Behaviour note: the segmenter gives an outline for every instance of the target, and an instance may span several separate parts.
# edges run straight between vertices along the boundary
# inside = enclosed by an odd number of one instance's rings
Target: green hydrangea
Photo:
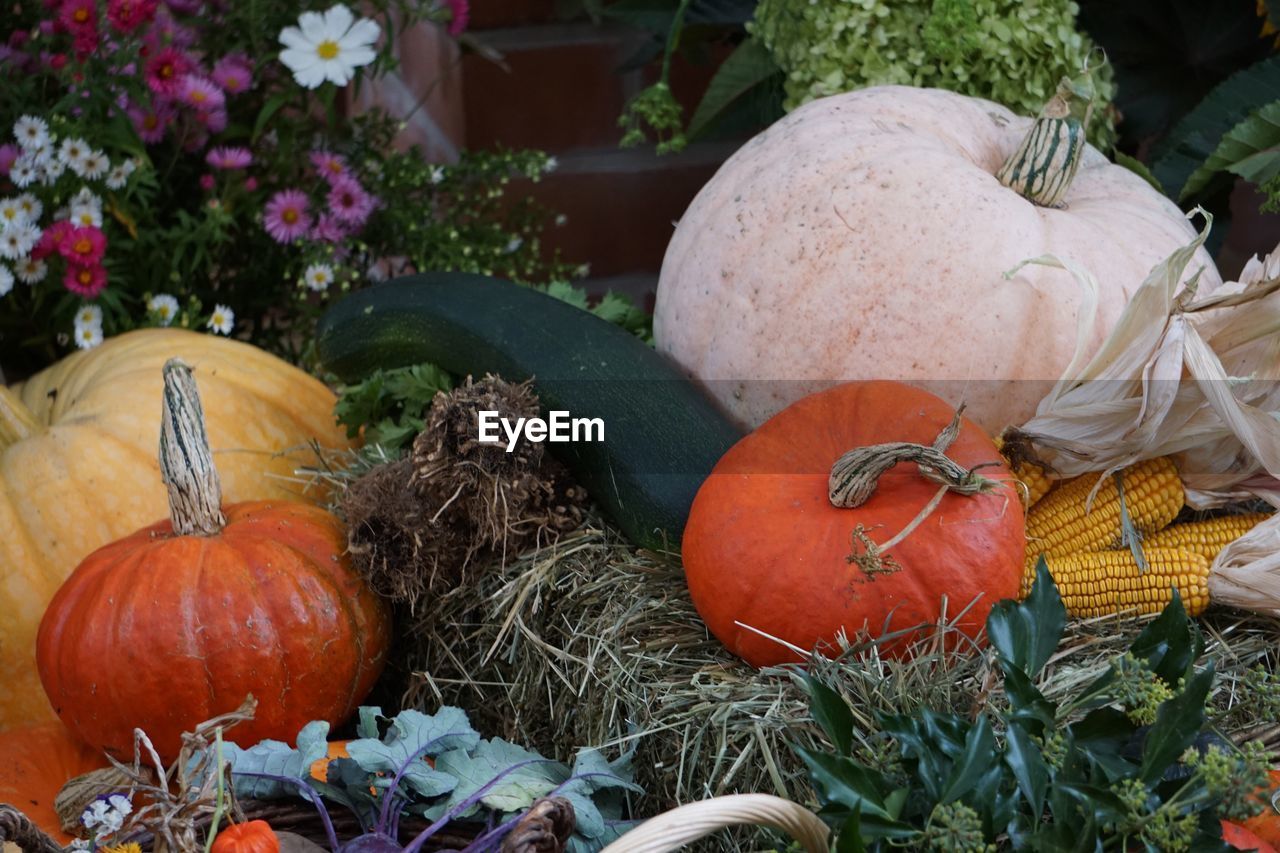
[[[1023,115],[1036,115],[1064,76],[1076,76],[1084,66],[1095,46],[1076,27],[1077,4],[1068,0],[760,0],[748,30],[763,43],[786,74],[784,107],[789,110],[813,99],[873,85],[894,84],[941,88],[996,101]],[[1091,141],[1105,148],[1115,139],[1112,118],[1106,108],[1114,94],[1114,82],[1108,66],[1096,74],[1099,97],[1090,131]]]

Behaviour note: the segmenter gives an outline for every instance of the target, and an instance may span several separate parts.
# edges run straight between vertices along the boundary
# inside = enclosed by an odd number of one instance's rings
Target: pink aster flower
[[[131,106],[127,111],[136,131],[141,139],[148,144],[154,144],[160,142],[164,137],[172,117],[172,109],[162,102],[150,106],[138,105]]]
[[[84,30],[96,30],[97,22],[97,10],[95,0],[65,0],[59,11],[58,22],[68,31],[74,34]]]
[[[61,245],[73,227],[68,220],[58,220],[45,229],[30,254],[34,260],[42,260],[60,250]]]
[[[466,30],[469,20],[469,0],[445,0],[445,4],[451,12],[452,16],[446,30],[450,36],[456,37]]]
[[[105,288],[107,281],[107,272],[99,263],[87,266],[69,263],[65,272],[63,282],[66,287],[73,292],[87,298],[94,298]]]
[[[14,164],[22,153],[20,148],[14,144],[5,144],[0,146],[0,177],[7,177]]]
[[[212,174],[206,173],[199,178],[199,184],[201,188],[207,192],[212,191],[216,185],[214,176]]]
[[[252,162],[252,154],[247,148],[222,146],[211,149],[206,156],[206,163],[213,168],[223,170],[234,170],[247,168]]]
[[[344,175],[331,180],[331,189],[327,199],[330,213],[341,222],[357,226],[362,225],[374,208],[376,202],[353,177]]]
[[[317,150],[311,153],[309,158],[311,163],[322,179],[331,184],[334,179],[348,174],[347,164],[344,157],[324,151]]]
[[[90,56],[98,49],[99,43],[99,37],[96,28],[85,28],[80,30],[76,31],[73,43],[73,48],[78,58],[82,60]]]
[[[254,177],[250,176],[245,179],[244,183],[244,187],[247,191],[252,192],[258,188],[258,180]]]
[[[252,67],[247,56],[240,54],[230,54],[217,62],[213,67],[212,76],[214,81],[225,93],[234,95],[248,90],[253,86]]]
[[[346,239],[349,234],[348,226],[332,214],[326,213],[320,215],[310,233],[310,237],[313,241],[332,243],[338,243]]]
[[[290,189],[275,193],[268,202],[264,210],[264,226],[271,237],[280,243],[288,243],[305,236],[311,228],[312,220],[309,210],[309,200],[303,192],[295,189]]]
[[[162,49],[147,61],[145,70],[146,82],[153,92],[166,97],[177,97],[182,89],[183,80],[195,68],[190,56],[171,46]]]
[[[228,115],[224,107],[208,110],[198,110],[195,115],[198,122],[210,133],[219,133],[226,129],[228,122]],[[202,142],[200,147],[204,147]]]
[[[71,264],[87,267],[96,265],[101,261],[106,248],[106,237],[100,229],[92,226],[77,226],[67,231],[57,245],[58,252]]]
[[[180,100],[195,109],[202,112],[211,112],[225,107],[225,96],[223,92],[214,82],[203,76],[196,74],[188,73],[181,78],[178,90]]]
[[[139,26],[151,20],[155,15],[158,5],[158,0],[109,0],[107,12],[107,17],[112,25],[118,32],[125,33],[131,32]]]

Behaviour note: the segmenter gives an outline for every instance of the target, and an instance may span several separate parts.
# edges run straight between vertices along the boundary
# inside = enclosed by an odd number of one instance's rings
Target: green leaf
[[[747,38],[723,62],[710,82],[689,123],[687,132],[690,137],[694,137],[705,131],[711,123],[748,92],[777,73],[779,69],[770,51],[754,38]]]
[[[1192,675],[1195,662],[1203,652],[1204,636],[1194,622],[1187,615],[1179,594],[1175,589],[1172,598],[1157,618],[1147,625],[1131,645],[1130,651],[1137,657],[1146,661],[1150,668],[1169,686],[1176,686],[1179,681]]]
[[[1145,740],[1140,774],[1142,781],[1149,785],[1156,783],[1195,740],[1206,722],[1205,701],[1213,684],[1214,670],[1212,665],[1204,668],[1189,680],[1182,692],[1160,704],[1155,722],[1148,731]]]
[[[1122,752],[1131,739],[1137,727],[1122,711],[1113,707],[1103,707],[1091,711],[1082,719],[1071,726],[1072,743],[1081,757],[1099,769],[1108,780],[1115,780],[1131,776],[1137,767],[1122,756]]]
[[[1046,698],[1025,673],[1017,669],[1009,669],[1005,676],[1005,691],[1010,703],[1010,711],[1006,716],[1009,721],[1017,721],[1028,726],[1031,731],[1038,733],[1054,726],[1057,718],[1057,707]]]
[[[838,829],[836,838],[835,853],[865,853],[866,849],[862,836],[861,827],[861,806],[855,808],[851,814]]]
[[[1165,194],[1164,188],[1149,167],[1140,160],[1117,149],[1114,153],[1115,163],[1133,172],[1146,181],[1158,192]]]
[[[1225,134],[1261,106],[1275,100],[1276,91],[1280,91],[1280,54],[1262,60],[1228,78],[1217,86],[1178,122],[1157,148],[1152,163],[1152,171],[1171,196],[1180,199],[1188,179],[1211,155]]]
[[[564,765],[546,759],[534,752],[499,738],[481,742],[473,748],[451,750],[436,758],[436,769],[458,781],[447,803],[448,811],[456,808],[483,788],[493,783],[480,799],[480,803],[492,809],[505,812],[517,812],[527,808],[537,799],[550,793],[569,778],[571,772]],[[465,818],[474,809],[462,813]]]
[[[857,764],[852,758],[797,748],[798,753],[808,768],[810,778],[822,806],[834,803],[851,810],[860,808],[864,816],[874,815],[889,820],[893,819],[883,805],[884,798],[889,792],[889,786],[878,772]]]
[[[1057,783],[1056,788],[1076,801],[1081,809],[1092,815],[1097,822],[1103,824],[1121,821],[1126,817],[1128,810],[1118,796],[1108,788],[1095,785],[1070,783]]]
[[[468,749],[479,743],[479,735],[471,727],[465,713],[459,708],[444,705],[435,715],[427,715],[415,710],[405,710],[394,717],[384,738],[363,738],[351,741],[346,745],[350,758],[366,771],[391,775],[402,772],[404,780],[416,791],[426,797],[439,796],[454,789],[457,781],[439,767],[439,760],[435,769],[421,758],[439,756],[449,750]]]
[[[1039,815],[1043,809],[1050,778],[1050,771],[1038,748],[1029,735],[1021,726],[1011,725],[1006,734],[1005,760],[1017,780],[1019,789],[1029,806],[1030,814]]]
[[[1259,186],[1280,174],[1280,101],[1273,101],[1254,112],[1226,133],[1208,158],[1188,179],[1179,198],[1184,199],[1202,190],[1216,173],[1229,171]]]
[[[286,91],[277,94],[267,99],[259,113],[255,121],[252,134],[253,139],[256,140],[267,125],[277,112],[287,104],[290,98],[290,93]]]
[[[1034,679],[1059,645],[1066,624],[1066,611],[1042,556],[1036,566],[1036,577],[1030,594],[1023,603],[1010,600],[998,602],[993,608],[987,620],[987,632],[992,645],[996,649],[1003,670],[1017,669]]]
[[[280,741],[265,740],[245,750],[232,742],[225,742],[222,746],[223,759],[230,764],[234,789],[237,796],[256,799],[306,796],[301,789],[309,787],[311,764],[327,755],[327,736],[330,728],[328,722],[316,721],[308,724],[299,732],[296,749]],[[292,784],[286,780],[294,780],[302,785]]]
[[[954,765],[950,777],[944,786],[939,802],[946,803],[962,798],[972,790],[998,757],[995,747],[995,735],[987,716],[980,716],[970,729],[966,737],[964,753]]]
[[[812,716],[835,746],[839,755],[848,756],[852,750],[853,740],[854,716],[844,699],[834,690],[807,673],[803,673],[798,680],[810,697],[810,712]]]
[[[356,732],[359,738],[379,738],[378,719],[382,717],[382,708],[377,706],[361,706],[358,710],[358,720]]]

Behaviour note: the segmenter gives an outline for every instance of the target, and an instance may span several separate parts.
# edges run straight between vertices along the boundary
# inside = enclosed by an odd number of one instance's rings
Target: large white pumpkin
[[[884,86],[816,100],[798,109],[744,145],[698,194],[676,229],[662,265],[654,321],[657,345],[703,383],[746,426],[756,426],[797,398],[832,383],[856,379],[896,379],[914,382],[953,402],[967,401],[970,415],[990,431],[1025,421],[1074,353],[1082,291],[1066,271],[1045,266],[1025,266],[1011,279],[1003,275],[1024,260],[1049,253],[1085,266],[1099,282],[1098,322],[1089,351],[1101,344],[1129,298],[1155,265],[1193,238],[1195,231],[1177,207],[1136,175],[1087,147],[1062,208],[1038,207],[994,177],[1033,123],[992,102],[939,90]],[[1212,260],[1202,252],[1202,293],[1221,283]]]

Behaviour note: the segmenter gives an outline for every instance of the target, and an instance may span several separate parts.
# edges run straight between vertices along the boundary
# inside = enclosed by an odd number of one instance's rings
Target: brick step
[[[543,239],[549,254],[557,249],[566,261],[589,263],[591,279],[646,275],[650,282],[641,292],[632,281],[627,292],[640,299],[649,297],[676,221],[683,215],[689,203],[739,143],[695,144],[680,154],[659,157],[650,150],[602,149],[570,152],[559,156],[557,169],[538,183],[513,184],[512,198],[529,194],[549,209],[566,217],[564,224],[548,230]]]

